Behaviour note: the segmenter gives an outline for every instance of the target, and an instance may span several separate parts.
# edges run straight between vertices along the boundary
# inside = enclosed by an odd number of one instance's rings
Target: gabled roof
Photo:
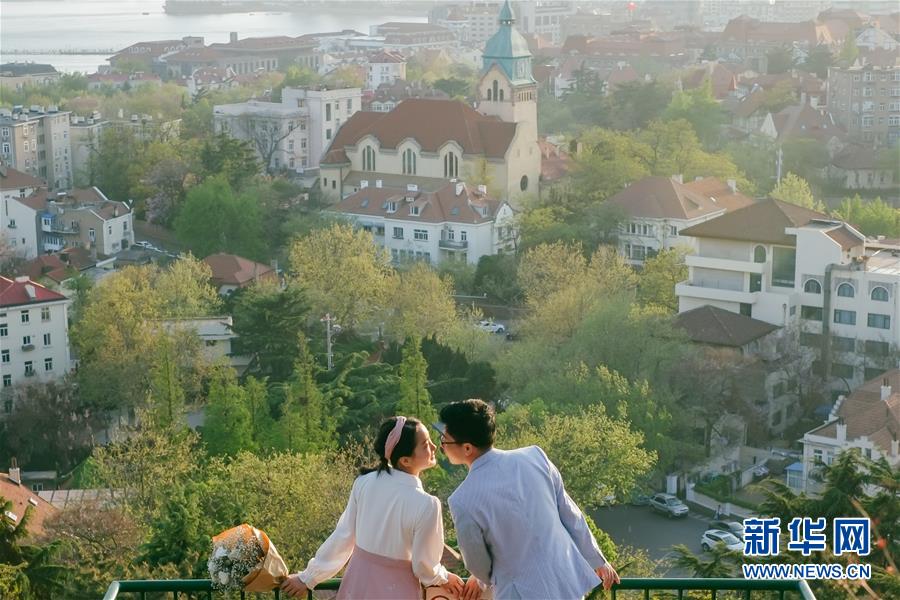
[[[168,63],[194,62],[199,61],[211,61],[226,58],[227,56],[222,50],[211,47],[198,47],[194,48],[187,48],[166,56],[164,60]]]
[[[607,202],[620,206],[627,215],[634,217],[689,220],[706,215],[714,214],[724,210],[707,196],[699,194],[668,177],[650,176],[633,183],[617,194],[609,198]]]
[[[832,165],[842,169],[874,169],[878,167],[879,163],[878,153],[871,146],[853,145],[846,145],[832,160]]]
[[[48,64],[11,62],[0,65],[0,76],[14,76],[36,75],[57,74],[58,72],[52,65]]]
[[[843,132],[835,123],[829,114],[812,107],[808,104],[789,106],[773,115],[773,121],[777,134],[778,139],[782,141],[789,138],[814,138],[824,142],[834,136],[840,136]]]
[[[758,87],[750,93],[737,100],[731,101],[724,104],[725,109],[732,113],[735,117],[742,118],[750,117],[754,113],[761,108],[763,103],[766,98],[766,92],[762,87]]]
[[[364,188],[342,200],[333,208],[335,212],[360,216],[372,216],[407,221],[430,223],[453,223],[476,224],[493,220],[503,203],[478,190],[476,186],[461,183],[461,192],[457,195],[457,183],[449,182],[434,192],[417,191],[413,192],[401,189],[369,187]],[[410,215],[410,207],[418,208],[419,215]],[[389,202],[395,203],[395,212],[388,212]],[[408,202],[407,198],[412,198],[413,202]]]
[[[800,227],[815,219],[830,219],[825,214],[775,199],[768,198],[745,207],[682,230],[681,234],[686,236],[712,238],[776,244],[787,246],[794,246],[796,242],[795,237],[785,233],[786,228]]]
[[[383,50],[370,56],[368,61],[370,64],[375,63],[406,63],[406,58],[398,52],[386,50]]]
[[[23,188],[38,188],[44,185],[43,181],[26,173],[20,171],[5,165],[0,165],[0,190],[17,190]]]
[[[754,199],[739,192],[736,188],[732,190],[731,186],[726,182],[714,177],[705,177],[683,184],[686,188],[711,199],[719,206],[730,212],[748,206],[754,202]]]
[[[721,35],[722,42],[790,44],[796,42],[806,43],[812,46],[819,44],[829,44],[833,43],[831,32],[827,27],[812,20],[801,22],[762,22],[756,19],[743,15],[729,21]]]
[[[57,283],[60,283],[69,277],[69,266],[61,260],[59,256],[55,255],[43,255],[37,257],[26,263],[19,268],[19,272],[24,275],[28,276],[30,280],[37,281],[44,277],[52,280]]]
[[[43,286],[25,277],[19,277],[12,279],[0,275],[0,307],[6,307],[21,306],[61,300],[66,300],[66,297]]]
[[[58,510],[49,503],[40,497],[38,493],[33,492],[28,486],[16,483],[10,479],[8,473],[0,472],[0,496],[12,502],[12,512],[16,517],[16,527],[25,514],[26,510],[31,509],[27,529],[30,537],[38,537],[44,533],[44,522]],[[9,522],[4,516],[0,514],[0,526],[5,526]]]
[[[882,453],[889,455],[891,450],[891,441],[900,437],[900,370],[894,369],[866,382],[847,397],[838,408],[837,415],[838,419],[807,432],[816,436],[837,438],[837,426],[841,419],[846,426],[846,439],[850,441],[865,436],[878,447]],[[885,379],[890,389],[890,394],[886,399],[882,399],[882,386]]]
[[[692,70],[683,78],[682,82],[684,89],[694,89],[702,86],[707,79],[709,79],[714,97],[721,99],[725,97],[737,88],[737,81],[736,74],[731,71],[723,65],[716,62],[717,63],[708,63]]]
[[[232,285],[243,286],[257,279],[274,277],[274,271],[270,266],[235,255],[222,253],[218,253],[209,256],[202,260],[210,267],[212,274],[211,280],[218,285]]]
[[[461,145],[465,153],[476,155],[483,154],[491,158],[503,158],[515,134],[517,124],[503,122],[495,117],[482,115],[465,103],[451,100],[425,99],[406,99],[388,113],[357,112],[342,126],[330,147],[324,162],[329,165],[335,157],[332,152],[355,144],[364,136],[371,135],[377,138],[382,148],[396,149],[401,142],[408,138],[415,139],[425,151],[435,152],[448,141],[454,141]]]
[[[698,343],[739,348],[753,341],[763,337],[778,329],[775,325],[709,305],[705,305],[676,315],[675,325],[685,330],[691,340]]]

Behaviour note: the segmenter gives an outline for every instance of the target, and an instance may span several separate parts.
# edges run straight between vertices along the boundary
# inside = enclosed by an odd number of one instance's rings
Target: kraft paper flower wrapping
[[[251,592],[267,592],[277,587],[288,575],[287,566],[266,534],[262,531],[247,524],[243,524],[227,530],[213,537],[213,551],[208,564],[211,578],[216,589],[240,589]]]

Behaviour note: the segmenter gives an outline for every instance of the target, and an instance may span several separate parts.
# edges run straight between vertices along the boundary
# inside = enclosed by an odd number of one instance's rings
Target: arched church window
[[[454,152],[450,151],[444,155],[444,177],[449,178],[458,177],[458,159]]]
[[[505,90],[501,89],[499,91],[499,100],[502,101],[504,100],[504,91]]]
[[[498,97],[498,86],[499,88],[498,80],[494,79],[496,80],[493,80],[492,88],[493,92],[493,98],[495,101]]]
[[[411,148],[404,151],[402,158],[402,166],[403,174],[414,175],[416,174],[416,154]]]

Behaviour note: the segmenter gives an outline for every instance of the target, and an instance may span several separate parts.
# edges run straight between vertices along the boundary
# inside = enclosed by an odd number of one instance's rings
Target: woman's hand
[[[308,592],[308,588],[304,582],[300,579],[299,574],[294,574],[287,577],[280,587],[281,591],[285,593],[286,596],[293,598],[305,598]]]
[[[620,583],[620,578],[616,571],[611,564],[607,563],[606,564],[596,569],[596,574],[601,578],[603,590],[610,590],[613,585]]]
[[[452,573],[448,573],[448,581],[440,587],[453,596],[459,598],[463,591],[464,587],[464,581],[457,575]]]
[[[482,585],[476,577],[470,576],[466,582],[465,585],[461,600],[479,600],[482,595]]]

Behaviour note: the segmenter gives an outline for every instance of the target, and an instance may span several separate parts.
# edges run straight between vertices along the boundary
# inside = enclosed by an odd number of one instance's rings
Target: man
[[[540,447],[534,446],[508,451],[493,448],[495,428],[494,410],[482,400],[467,400],[447,405],[440,412],[441,423],[435,425],[441,434],[441,447],[452,464],[465,464],[469,470],[467,477],[449,498],[449,505],[457,533],[457,539],[466,567],[474,577],[469,579],[463,597],[468,599],[480,596],[479,581],[493,584],[495,599],[556,599],[581,598],[602,582],[605,589],[620,581],[617,573],[604,557],[588,527],[585,517],[566,492],[559,472]]]

